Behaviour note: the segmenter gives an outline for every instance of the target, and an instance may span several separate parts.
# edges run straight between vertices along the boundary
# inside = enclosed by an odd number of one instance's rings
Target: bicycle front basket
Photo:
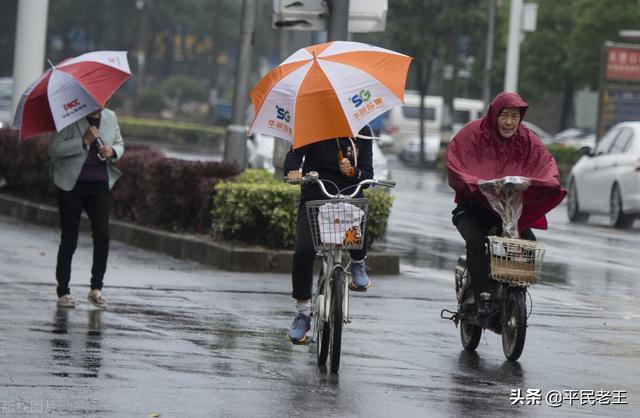
[[[363,198],[351,199],[319,200],[306,202],[306,206],[314,248],[319,251],[338,248],[347,249],[359,249],[363,248],[368,204],[367,199]]]
[[[541,269],[545,251],[544,245],[538,242],[520,239],[516,239],[493,236],[489,236],[489,246],[491,270],[492,277],[496,280],[514,285],[524,286],[536,282]]]

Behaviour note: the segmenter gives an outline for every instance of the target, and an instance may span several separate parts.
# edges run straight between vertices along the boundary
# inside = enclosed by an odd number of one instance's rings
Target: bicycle
[[[311,171],[299,180],[285,180],[291,184],[316,183],[328,200],[316,200],[305,203],[314,247],[321,260],[320,274],[312,300],[313,334],[317,349],[317,364],[323,367],[330,358],[330,370],[333,374],[338,372],[340,364],[343,325],[350,323],[349,314],[349,289],[348,282],[349,250],[363,248],[364,242],[368,203],[367,198],[355,198],[365,185],[378,185],[386,187],[395,187],[395,182],[372,179],[367,179],[333,194],[329,193],[318,173]],[[355,187],[353,193],[343,195],[343,191]]]

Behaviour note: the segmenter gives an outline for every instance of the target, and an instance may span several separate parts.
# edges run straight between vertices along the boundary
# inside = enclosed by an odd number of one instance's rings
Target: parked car
[[[257,133],[251,135],[247,141],[247,159],[249,168],[258,168],[265,169],[271,173],[275,173],[275,167],[273,161],[273,154],[275,137]],[[389,180],[391,179],[391,172],[389,168],[388,160],[378,145],[377,141],[373,140],[372,147],[372,151],[373,165],[375,178]]]
[[[275,138],[271,136],[257,133],[253,133],[247,140],[247,167],[252,168],[265,169],[273,174],[275,171],[275,167],[273,161],[274,144]]]
[[[410,138],[408,142],[399,155],[399,159],[404,162],[410,164],[416,164],[421,162],[420,157],[420,139],[417,135]],[[429,135],[425,137],[424,146],[424,161],[429,165],[433,166],[436,162],[441,146],[441,139],[440,135]]]
[[[0,80],[0,128],[5,128],[9,127],[11,123],[12,103],[12,93],[13,79],[8,77],[2,77]]]
[[[525,120],[525,121],[521,122],[526,126],[535,134],[539,137],[544,144],[550,144],[554,142],[554,136],[549,133],[543,129],[534,124],[530,122]]]
[[[621,228],[630,226],[636,217],[640,215],[640,121],[620,123],[611,128],[595,148],[595,152],[584,156],[575,164],[570,173],[567,187],[568,191],[567,206],[569,219],[573,222],[584,222],[588,220],[590,214],[608,214],[611,226]]]
[[[567,146],[574,147],[582,153],[588,153],[594,150],[596,143],[595,129],[591,128],[569,128],[554,135],[554,143],[562,144]]]
[[[390,135],[393,139],[394,152],[401,153],[420,133],[419,118],[420,95],[414,92],[405,92],[405,105],[395,107],[389,110],[383,124],[383,133]],[[479,117],[484,112],[484,105],[481,100],[454,98],[453,132],[457,131],[468,122]],[[443,98],[438,96],[425,96],[424,113],[424,127],[426,136],[440,136],[442,121]]]

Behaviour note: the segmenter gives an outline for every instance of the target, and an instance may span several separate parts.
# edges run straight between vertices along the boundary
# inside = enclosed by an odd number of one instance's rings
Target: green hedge
[[[118,120],[124,139],[133,138],[149,140],[155,140],[177,144],[194,144],[212,147],[217,151],[223,150],[224,134],[224,128],[210,126],[193,123],[137,118],[124,116],[120,116]]]
[[[217,184],[213,200],[213,225],[212,229],[214,236],[225,239],[258,244],[273,248],[293,248],[295,241],[295,230],[300,192],[300,188],[275,180],[272,175],[264,170],[253,170],[249,169],[242,174],[233,182],[222,182]],[[364,194],[369,200],[369,218],[367,228],[367,245],[370,246],[375,240],[383,238],[386,232],[387,223],[392,203],[392,197],[380,189],[367,189]]]

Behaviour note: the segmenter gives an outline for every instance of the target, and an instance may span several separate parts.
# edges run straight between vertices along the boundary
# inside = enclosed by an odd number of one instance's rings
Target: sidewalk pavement
[[[229,271],[290,273],[293,251],[283,250],[271,250],[255,247],[240,246],[216,241],[207,235],[180,234],[141,226],[111,219],[110,224],[111,238],[123,242],[148,250],[164,253],[180,259],[188,259]],[[38,224],[57,227],[59,223],[57,208],[9,195],[0,193],[0,213]],[[367,264],[372,275],[399,275],[399,255],[370,251],[367,257]],[[90,230],[88,219],[83,215],[81,229],[86,231]]]

